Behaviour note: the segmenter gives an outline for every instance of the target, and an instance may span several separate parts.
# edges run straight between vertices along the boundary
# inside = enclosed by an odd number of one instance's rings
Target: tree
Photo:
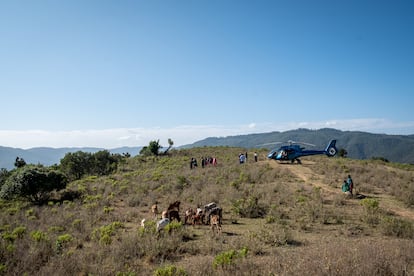
[[[50,192],[57,190],[57,191],[66,188],[67,180],[64,174],[60,171],[38,165],[28,165],[15,170],[8,178],[5,183],[1,188],[0,193],[0,198],[4,199],[25,198],[36,203],[41,203],[46,201],[50,196]]]
[[[161,155],[165,155],[172,147],[174,143],[170,138],[168,140],[169,146],[164,152],[160,153],[159,150],[163,147],[159,144],[159,140],[155,141],[150,141],[148,146],[145,146],[141,149],[140,154],[146,156],[154,155],[157,156],[161,154]]]
[[[338,153],[339,156],[342,157],[346,158],[348,153],[344,148],[341,148]]]
[[[101,151],[99,151],[92,155],[93,159],[93,165],[91,166],[91,170],[93,170],[89,173],[100,175],[106,175],[111,173],[116,170],[117,166],[117,164],[122,157],[119,155],[111,155],[109,151],[105,150]]]
[[[163,153],[164,155],[167,154],[167,153],[172,147],[174,143],[170,138],[168,138],[168,142],[169,146]]]
[[[103,150],[97,152],[93,154],[80,151],[73,153],[68,153],[62,158],[60,162],[60,166],[61,170],[65,173],[70,180],[77,180],[81,178],[86,175],[107,175],[111,173],[117,169],[118,162],[119,164],[123,158],[120,154],[111,154],[108,150]]]
[[[24,159],[19,157],[16,157],[16,159],[14,165],[16,168],[20,168],[26,165],[26,163]]]
[[[76,180],[80,179],[91,171],[91,164],[92,154],[80,151],[72,153],[68,153],[61,159],[60,164],[61,170],[67,175],[70,180]]]
[[[6,181],[9,176],[10,176],[11,172],[7,171],[7,169],[3,168],[1,168],[0,171],[0,189],[2,186]]]
[[[147,156],[152,155],[158,156],[159,154],[159,150],[161,147],[160,143],[159,145],[159,140],[155,141],[150,141],[148,146],[142,148],[140,152],[140,154]]]

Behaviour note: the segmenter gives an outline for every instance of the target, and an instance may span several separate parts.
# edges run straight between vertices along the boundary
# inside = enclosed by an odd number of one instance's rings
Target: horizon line
[[[383,119],[354,119],[352,120],[333,120],[321,122],[279,123],[262,123],[260,124],[252,123],[244,125],[228,126],[214,125],[185,125],[169,128],[154,127],[152,128],[122,128],[78,130],[63,131],[31,130],[0,130],[0,146],[13,148],[24,149],[40,148],[44,147],[49,148],[93,148],[114,149],[122,147],[142,147],[148,145],[150,141],[159,140],[161,145],[171,139],[174,143],[174,147],[179,147],[192,144],[198,141],[210,138],[221,138],[225,137],[276,132],[284,132],[301,129],[315,130],[328,129],[333,129],[341,131],[357,131],[375,134],[410,136],[414,134],[414,122],[401,122],[397,123]]]

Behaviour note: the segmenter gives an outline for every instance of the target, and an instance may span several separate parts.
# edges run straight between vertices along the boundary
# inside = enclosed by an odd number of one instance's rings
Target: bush
[[[172,221],[168,224],[165,226],[165,230],[166,232],[170,232],[176,229],[178,229],[176,230],[182,229],[183,225],[181,222],[178,222],[174,220]]]
[[[266,224],[264,224],[257,233],[255,232],[250,234],[253,239],[265,244],[272,246],[281,246],[286,245],[292,243],[294,243],[291,232],[287,227],[273,224],[272,225]]]
[[[57,237],[55,245],[56,246],[56,250],[59,254],[65,246],[70,243],[73,239],[72,235],[68,234],[64,234]]]
[[[250,196],[248,197],[239,199],[233,202],[232,211],[236,214],[242,216],[240,217],[255,218],[260,218],[265,216],[267,212],[265,206],[260,205],[258,201],[258,197]]]
[[[373,225],[378,224],[379,222],[379,204],[378,200],[370,198],[366,198],[361,201],[361,205],[364,207],[365,211],[365,220],[368,224]]]
[[[156,269],[154,272],[154,276],[184,276],[188,275],[187,273],[184,269],[177,267],[173,265],[167,265],[167,266],[160,268]]]
[[[412,222],[410,221],[405,220],[393,217],[386,216],[382,221],[381,224],[382,230],[385,235],[398,237],[401,238],[407,238],[411,239],[414,238],[414,226]]]
[[[30,235],[34,241],[39,242],[43,241],[47,241],[48,239],[48,238],[47,234],[41,231],[32,231],[30,234]]]
[[[16,170],[7,180],[0,190],[0,198],[4,199],[25,198],[36,203],[42,203],[47,201],[52,191],[64,189],[66,187],[67,181],[66,177],[59,171],[45,167],[31,165],[33,166],[25,166]]]
[[[238,251],[234,250],[231,250],[223,252],[219,254],[214,258],[213,265],[214,269],[216,269],[219,267],[226,269],[234,265],[237,259],[245,258],[247,256],[248,250],[246,247],[244,247]]]
[[[115,233],[116,230],[120,228],[124,228],[124,224],[120,222],[113,222],[113,223],[106,225],[102,226],[99,228],[94,230],[93,233],[93,237],[97,239],[101,245],[108,245],[112,243],[112,238],[111,238]]]
[[[67,153],[61,160],[60,165],[61,170],[64,171],[70,180],[77,180],[81,179],[84,175],[108,175],[115,171],[118,165],[124,157],[118,154],[111,154],[108,150],[103,150],[95,153],[90,153],[79,151],[71,153]]]

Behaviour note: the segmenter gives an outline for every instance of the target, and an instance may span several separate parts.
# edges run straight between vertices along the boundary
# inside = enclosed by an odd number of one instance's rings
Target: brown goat
[[[153,204],[155,205],[152,205],[151,209],[151,213],[153,214],[154,219],[157,219],[159,213],[157,204]]]
[[[179,212],[180,210],[180,201],[176,201],[173,203],[171,203],[167,209],[167,211],[175,210]]]
[[[210,222],[211,228],[213,233],[221,234],[222,230],[222,228],[219,215],[218,215],[215,214],[210,217]]]
[[[185,211],[184,225],[185,223],[186,225],[188,221],[189,222],[194,225],[194,219],[193,219],[195,214],[194,210],[191,208],[190,208]]]
[[[174,220],[174,219],[178,221],[178,222],[182,221],[180,219],[179,212],[176,210],[171,210],[167,211],[167,216],[170,221]]]

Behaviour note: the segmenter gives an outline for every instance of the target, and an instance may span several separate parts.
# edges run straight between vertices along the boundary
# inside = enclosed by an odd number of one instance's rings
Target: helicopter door
[[[282,150],[281,153],[281,159],[284,160],[288,160],[288,151],[286,150]]]

